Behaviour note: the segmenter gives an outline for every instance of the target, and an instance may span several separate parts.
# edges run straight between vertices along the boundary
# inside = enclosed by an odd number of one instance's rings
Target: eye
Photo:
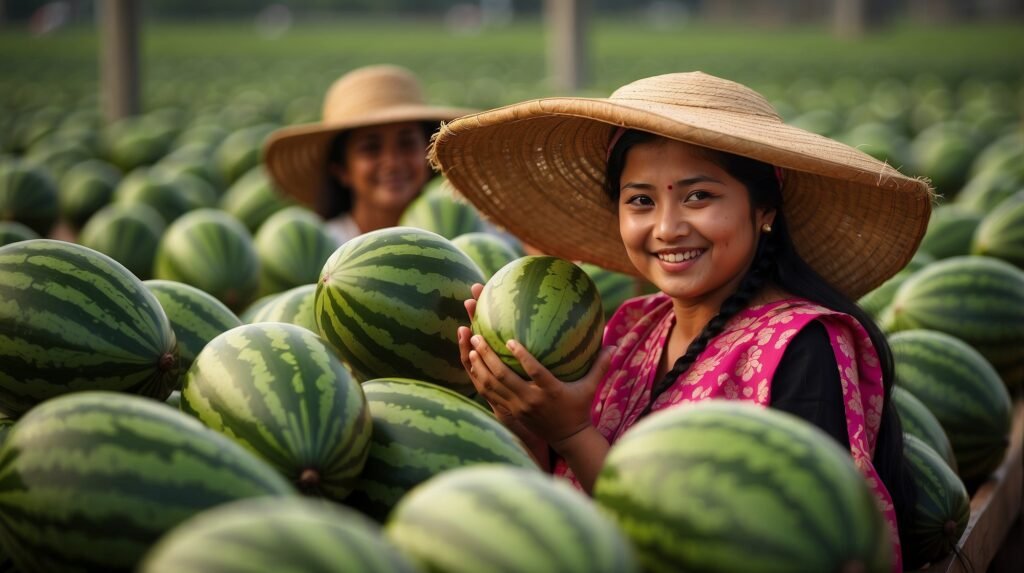
[[[639,194],[630,196],[625,202],[625,204],[637,207],[645,207],[654,205],[653,199],[646,195]]]
[[[700,201],[712,198],[713,196],[710,192],[702,190],[695,190],[688,194],[685,200],[687,202]]]

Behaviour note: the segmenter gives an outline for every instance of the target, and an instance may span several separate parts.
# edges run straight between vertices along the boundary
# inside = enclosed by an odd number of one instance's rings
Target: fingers
[[[473,299],[479,299],[480,296],[484,288],[484,285],[479,283],[474,283],[471,287],[471,292],[473,296]]]
[[[545,367],[522,345],[514,340],[509,340],[506,346],[512,354],[520,363],[530,380],[539,386],[544,387],[552,387],[562,383]]]
[[[474,319],[477,302],[475,299],[472,299],[464,301],[464,305],[467,311],[467,313],[471,321]]]
[[[471,378],[478,393],[496,408],[503,407],[505,415],[511,412],[509,406],[516,398],[515,394],[498,380],[484,363],[479,352],[472,350],[469,355],[469,359],[471,367]]]
[[[470,341],[475,351],[480,354],[481,359],[493,376],[500,382],[508,386],[515,391],[519,391],[527,383],[502,361],[501,357],[489,346],[482,336],[478,335],[473,335]]]
[[[465,370],[470,374],[471,363],[469,357],[472,347],[469,340],[472,335],[471,329],[467,327],[462,326],[457,328],[457,337],[460,354],[460,360]]]

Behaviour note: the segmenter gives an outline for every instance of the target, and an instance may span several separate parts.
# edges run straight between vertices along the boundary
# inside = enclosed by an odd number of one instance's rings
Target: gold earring
[[[764,225],[763,223],[761,230],[765,233],[770,233],[772,232],[772,228],[770,224],[769,223],[765,223]]]

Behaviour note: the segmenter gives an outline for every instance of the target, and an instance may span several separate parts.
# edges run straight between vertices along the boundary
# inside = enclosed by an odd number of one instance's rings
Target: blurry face
[[[673,140],[659,139],[648,143],[637,144],[628,151],[620,182],[620,196],[618,206],[620,232],[628,255],[640,273],[673,299],[689,303],[711,301],[719,304],[737,288],[753,258],[761,225],[772,221],[774,214],[758,210],[752,215],[748,191],[745,186],[712,161],[697,147]]]
[[[358,128],[351,131],[346,144],[344,166],[332,165],[333,172],[341,183],[352,190],[355,202],[376,209],[388,211],[401,211],[417,196],[429,178],[430,172],[425,158],[427,142],[422,126],[417,121]]]

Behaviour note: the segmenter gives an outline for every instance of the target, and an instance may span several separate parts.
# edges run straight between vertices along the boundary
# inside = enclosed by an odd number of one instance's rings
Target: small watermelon
[[[257,311],[252,316],[250,323],[267,322],[281,322],[297,325],[316,333],[318,329],[315,319],[315,301],[316,283],[297,287],[276,295],[270,295],[271,299]]]
[[[178,341],[181,368],[183,373],[188,370],[195,358],[210,340],[224,332],[242,324],[241,320],[222,303],[211,295],[195,287],[179,282],[163,280],[148,280],[143,283],[156,298],[167,315]]]
[[[452,239],[452,244],[461,250],[471,259],[475,262],[482,272],[485,279],[489,280],[495,273],[507,264],[519,257],[507,242],[494,234],[482,232],[472,232],[460,235]]]
[[[295,206],[278,211],[266,220],[254,237],[254,246],[260,262],[260,295],[282,292],[289,289],[303,285],[315,284],[326,261],[340,245],[326,229],[320,216],[303,207]]]
[[[904,570],[917,570],[950,554],[955,548],[967,526],[970,516],[970,498],[964,485],[954,472],[930,446],[913,435],[904,436],[904,454],[916,492],[916,498],[911,527],[905,529],[901,539]]]
[[[456,199],[449,192],[437,192],[423,194],[412,202],[405,211],[400,219],[399,225],[418,228],[436,233],[448,239],[452,239],[464,234],[483,231],[484,227],[481,218],[473,206],[464,201]]]
[[[115,203],[106,206],[93,215],[82,229],[77,241],[85,246],[105,254],[116,260],[143,281],[152,277],[154,259],[162,236],[166,227],[164,220],[155,209],[144,203],[128,204]]]
[[[48,235],[57,221],[59,208],[58,186],[48,171],[42,168],[33,166],[21,161],[0,161],[0,221],[15,221],[23,224],[42,236]]]

